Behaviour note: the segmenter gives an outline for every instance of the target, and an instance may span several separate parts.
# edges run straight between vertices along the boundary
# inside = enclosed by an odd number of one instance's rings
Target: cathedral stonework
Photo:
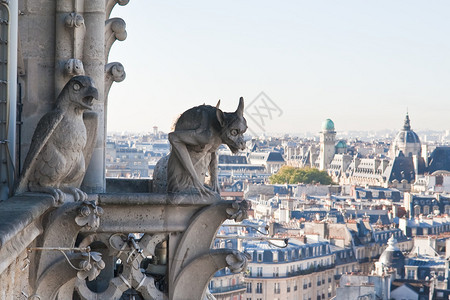
[[[249,256],[233,249],[211,249],[218,229],[228,218],[239,222],[247,217],[248,203],[244,201],[225,201],[220,197],[218,184],[213,179],[211,189],[203,190],[203,182],[194,179],[201,193],[189,193],[194,186],[171,193],[154,191],[151,180],[106,180],[105,165],[106,115],[108,95],[112,83],[125,80],[125,68],[120,62],[108,62],[109,51],[116,40],[123,41],[127,36],[125,21],[120,18],[110,18],[111,11],[118,5],[125,6],[129,0],[20,0],[17,7],[6,1],[2,5],[2,13],[13,11],[9,18],[17,18],[19,47],[8,49],[8,53],[18,53],[17,64],[23,105],[21,139],[13,142],[24,155],[13,158],[14,164],[22,169],[14,184],[2,185],[0,206],[0,299],[117,299],[201,299],[212,298],[207,289],[210,278],[218,271],[224,268],[237,272],[245,271]],[[217,107],[209,118],[204,133],[216,135],[215,143],[202,143],[176,132],[185,145],[175,144],[179,153],[188,148],[188,159],[191,152],[209,145],[208,159],[203,161],[211,168],[200,172],[212,172],[217,166],[215,151],[223,142],[237,151],[244,147],[242,135],[246,129],[242,98],[236,113],[224,113]],[[177,175],[193,175],[186,165],[186,156],[178,155]],[[229,130],[216,128],[217,123]]]

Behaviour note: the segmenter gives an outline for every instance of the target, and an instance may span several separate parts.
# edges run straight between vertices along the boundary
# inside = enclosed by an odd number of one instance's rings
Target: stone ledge
[[[117,193],[113,194],[96,194],[98,205],[103,208],[104,213],[100,218],[100,226],[94,231],[99,232],[126,232],[159,233],[184,232],[188,226],[192,216],[205,207],[213,205],[222,201],[219,195],[213,195],[209,197],[201,196],[197,194],[168,194],[146,193]],[[83,227],[82,231],[93,231]],[[95,195],[89,195],[92,201],[91,197]]]
[[[8,242],[15,237],[29,225],[46,212],[50,208],[54,207],[54,200],[52,196],[46,194],[34,193],[26,193],[9,198],[7,201],[0,202],[0,250]]]
[[[113,193],[98,194],[98,203],[100,206],[105,205],[127,205],[131,206],[138,205],[163,205],[174,206],[172,205],[181,206],[203,206],[217,203],[222,200],[219,195],[203,196],[196,194],[183,194],[179,193],[175,194],[146,193]]]

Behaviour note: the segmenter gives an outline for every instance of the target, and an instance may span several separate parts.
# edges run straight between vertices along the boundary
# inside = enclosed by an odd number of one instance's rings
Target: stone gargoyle
[[[65,198],[65,193],[72,194],[75,201],[87,199],[87,195],[79,189],[87,166],[85,157],[90,157],[96,139],[97,125],[96,114],[82,117],[85,110],[92,110],[94,98],[98,100],[98,92],[91,77],[85,76],[75,76],[68,81],[57,98],[55,109],[45,114],[40,120],[33,135],[30,147],[25,160],[23,169],[16,190],[16,194],[28,191],[49,193],[55,198],[55,202],[63,202]]]
[[[174,131],[168,134],[171,145],[171,153],[159,161],[155,169],[154,181],[156,191],[163,192],[165,188],[169,193],[184,192],[195,192],[205,195],[211,195],[220,192],[217,170],[218,164],[216,151],[222,144],[226,144],[233,153],[246,149],[243,135],[248,127],[243,115],[244,107],[244,101],[241,96],[236,112],[229,113],[219,110],[220,100],[215,107],[208,105],[201,105],[185,111],[176,121]],[[207,178],[209,182],[205,182]]]

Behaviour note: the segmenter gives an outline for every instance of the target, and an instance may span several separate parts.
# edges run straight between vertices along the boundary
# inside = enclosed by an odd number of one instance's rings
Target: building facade
[[[335,256],[330,247],[329,243],[325,241],[319,241],[305,238],[302,242],[296,239],[290,239],[287,247],[282,249],[271,246],[267,242],[262,243],[252,244],[248,243],[245,247],[246,251],[252,255],[245,278],[246,286],[246,291],[243,299],[250,300],[266,299],[271,300],[277,299],[302,300],[331,299],[335,294],[335,283],[334,278]]]

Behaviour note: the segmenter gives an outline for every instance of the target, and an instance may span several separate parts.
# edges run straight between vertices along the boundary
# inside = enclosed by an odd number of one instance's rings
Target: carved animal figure
[[[208,105],[203,105],[192,108],[186,111],[180,116],[175,125],[175,130],[169,134],[169,138],[172,148],[167,164],[167,191],[170,192],[190,191],[194,190],[201,194],[208,195],[220,192],[217,174],[217,157],[216,152],[220,145],[226,144],[233,153],[246,149],[243,135],[247,128],[246,120],[243,116],[244,106],[244,99],[241,97],[236,111],[231,113],[223,112],[219,108],[220,100],[215,107]],[[205,179],[209,176],[209,184],[205,187]]]
[[[87,199],[87,195],[79,189],[86,168],[84,151],[87,143],[94,140],[88,136],[83,115],[84,110],[92,110],[93,98],[98,99],[98,92],[91,77],[85,76],[74,76],[63,88],[56,101],[56,108],[43,116],[36,127],[27,156],[25,160],[22,174],[17,188],[16,193],[28,191],[49,193],[54,196],[56,202],[63,202],[65,197],[64,192],[74,195],[75,201]],[[88,132],[92,132],[92,128],[88,128]]]

